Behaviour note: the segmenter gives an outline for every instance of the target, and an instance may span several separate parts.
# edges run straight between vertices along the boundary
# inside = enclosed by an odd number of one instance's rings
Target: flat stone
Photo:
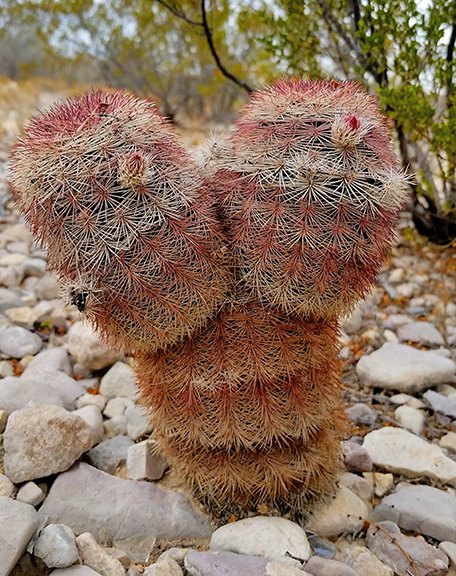
[[[26,550],[28,544],[39,524],[39,518],[35,509],[29,505],[4,496],[0,496],[0,576],[8,576],[19,559]]]
[[[68,339],[67,344],[68,350],[71,355],[80,364],[91,370],[100,370],[112,365],[120,356],[119,352],[113,350],[106,345],[103,341],[89,325],[81,321],[73,324],[68,332]]]
[[[328,502],[318,505],[315,509],[306,529],[316,533],[321,536],[326,537],[336,536],[342,534],[351,534],[360,530],[363,526],[364,520],[369,516],[369,509],[365,502],[359,498],[356,494],[344,486],[340,486],[334,498]]]
[[[29,331],[22,327],[14,326],[0,330],[0,352],[10,357],[19,359],[27,355],[35,355],[42,347],[43,342],[39,336]]]
[[[381,348],[372,353],[361,358],[356,367],[356,371],[360,379],[366,384],[373,387],[379,387],[387,389],[394,389],[405,392],[413,392],[443,383],[454,381],[456,366],[453,361],[429,351],[422,351],[403,344],[385,343]]]
[[[381,497],[391,490],[394,485],[394,475],[390,473],[370,472],[363,473],[364,478],[368,481],[373,488],[375,496]]]
[[[74,533],[69,527],[63,524],[50,524],[41,531],[33,547],[33,555],[42,559],[47,567],[60,568],[64,568],[72,565],[78,560],[79,556]]]
[[[319,557],[320,556],[312,556],[305,565],[305,570],[313,576],[358,576],[358,574],[349,566],[338,561]]]
[[[123,362],[116,362],[101,379],[100,388],[100,392],[108,398],[121,397],[129,398],[133,400],[137,399],[139,393],[138,390],[136,377],[131,367]]]
[[[424,413],[417,409],[407,405],[402,405],[397,408],[394,413],[396,419],[399,424],[403,428],[412,432],[417,435],[421,434],[424,426],[425,418]]]
[[[127,459],[127,477],[133,480],[159,480],[163,475],[167,467],[167,463],[164,457],[159,454],[157,442],[153,440],[147,440],[133,445],[128,448]]]
[[[448,433],[441,437],[438,443],[440,445],[439,446],[452,452],[456,452],[456,432],[448,432]]]
[[[23,485],[19,489],[17,494],[16,499],[20,501],[31,505],[36,506],[43,502],[46,496],[45,492],[36,484],[33,482],[28,482]]]
[[[84,562],[84,564],[95,570],[104,576],[125,576],[125,572],[124,568],[120,562],[108,554],[96,541],[92,534],[88,533],[83,533],[76,538],[76,542],[80,555]]]
[[[353,422],[364,425],[371,426],[376,422],[378,416],[377,412],[367,405],[362,403],[357,403],[352,406],[346,410],[347,415],[349,419]]]
[[[343,549],[339,557],[340,561],[351,567],[358,576],[394,576],[394,571],[378,559],[367,547],[353,544],[347,544]]]
[[[305,532],[300,526],[284,518],[256,516],[227,524],[217,529],[212,535],[210,543],[210,550],[232,552],[249,556],[258,556],[273,560],[279,560],[290,565],[301,566],[300,562],[294,558],[304,561],[310,557],[311,551]]]
[[[195,510],[184,494],[162,488],[153,483],[147,482],[126,480],[109,475],[85,463],[79,463],[70,470],[58,476],[53,484],[45,501],[39,511],[40,518],[47,523],[64,523],[71,527],[76,534],[90,531],[99,543],[110,543],[114,539],[118,540],[144,535],[160,538],[172,539],[202,537],[210,535],[211,528],[207,520]]]
[[[133,440],[127,436],[119,435],[104,441],[99,444],[86,453],[85,458],[93,466],[110,474],[115,472],[119,465],[126,462],[128,449],[133,445]]]
[[[183,576],[183,572],[179,564],[170,558],[168,558],[153,564],[146,568],[142,576]]]
[[[372,553],[393,570],[398,576],[408,576],[412,574],[418,576],[446,576],[448,571],[448,559],[444,553],[426,542],[422,536],[413,537],[403,535],[397,525],[389,520],[371,524],[368,530],[366,540],[368,546]],[[413,558],[413,563],[409,560]]]
[[[393,473],[402,474],[408,477],[418,477],[425,476],[451,484],[456,485],[456,462],[447,457],[441,448],[422,439],[412,433],[400,428],[386,427],[368,433],[364,438],[364,446],[369,453],[375,466]]]
[[[48,406],[30,405],[12,413],[9,418],[4,435],[4,465],[7,476],[16,483],[47,476],[66,470],[85,452],[95,444],[97,439],[91,427],[80,418],[62,408],[55,406]]]
[[[376,520],[391,520],[404,529],[420,533],[441,541],[448,540],[456,543],[456,497],[442,490],[427,485],[411,485],[402,483],[394,493],[385,497],[375,509],[372,516]]]
[[[427,345],[444,345],[444,340],[440,332],[436,329],[434,325],[428,322],[412,322],[399,327],[397,333],[398,337],[401,342],[407,341],[421,343]]]
[[[429,404],[434,411],[448,416],[453,419],[456,419],[456,398],[451,398],[439,393],[432,390],[427,390],[423,395],[423,397]]]
[[[10,497],[13,495],[14,491],[14,485],[11,481],[6,475],[2,474],[0,474],[0,496]]]

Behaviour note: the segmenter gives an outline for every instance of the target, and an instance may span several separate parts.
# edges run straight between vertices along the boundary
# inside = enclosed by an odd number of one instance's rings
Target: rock
[[[374,410],[367,405],[362,403],[357,403],[352,406],[346,410],[347,416],[351,421],[356,423],[365,425],[370,426],[374,425],[376,421],[378,416],[375,410]]]
[[[14,369],[11,361],[2,360],[1,362],[0,360],[0,378],[4,378],[14,376]]]
[[[446,540],[456,542],[456,497],[442,490],[427,485],[411,485],[402,482],[395,492],[385,497],[375,509],[372,517],[376,520],[391,520],[404,529],[417,532],[434,538],[441,541]]]
[[[423,412],[412,407],[407,405],[402,405],[397,408],[394,413],[396,419],[399,424],[403,428],[412,432],[417,435],[421,434],[424,426],[425,418]]]
[[[9,413],[11,413],[24,407],[31,402],[37,404],[61,406],[71,408],[75,399],[84,392],[84,388],[77,382],[61,371],[52,371],[40,370],[25,373],[19,378],[12,377],[3,379],[0,388],[0,408]]]
[[[394,343],[398,343],[399,341],[398,337],[396,335],[393,331],[389,329],[385,329],[383,332],[383,336],[386,342]]]
[[[29,354],[32,355],[36,354],[42,348],[42,340],[38,335],[31,332],[22,327],[14,326],[0,330],[0,352],[12,358],[21,358]]]
[[[427,406],[425,403],[411,395],[403,393],[399,393],[401,394],[396,394],[390,397],[389,400],[392,404],[397,405],[406,405],[416,409],[426,408]]]
[[[392,314],[386,318],[384,322],[384,328],[395,330],[399,327],[408,323],[412,323],[414,321],[409,316],[401,314]]]
[[[85,393],[77,399],[76,405],[78,409],[87,406],[96,406],[100,412],[104,411],[106,403],[106,398],[101,394],[97,394]]]
[[[334,498],[327,503],[323,503],[315,507],[313,514],[306,528],[324,537],[336,536],[340,534],[350,534],[358,531],[362,528],[364,521],[368,516],[369,510],[365,502],[350,490],[344,486],[340,486]]]
[[[354,544],[345,546],[340,555],[340,561],[351,567],[358,576],[394,576],[394,571],[388,566],[384,564],[371,552],[365,546],[353,545]]]
[[[301,566],[300,560],[305,561],[311,556],[311,550],[305,532],[300,526],[284,518],[256,516],[227,524],[217,529],[212,535],[210,543],[210,550],[217,551],[233,552],[250,556],[258,556],[273,560],[279,560],[290,565]]]
[[[398,576],[408,576],[412,574],[418,576],[446,576],[448,569],[448,559],[443,552],[430,545],[420,536],[415,537],[403,535],[397,525],[389,521],[385,521],[370,525],[367,534],[366,541],[369,548],[379,559],[391,568]]]
[[[105,548],[105,551],[112,557],[118,560],[124,568],[128,567],[130,563],[130,559],[128,556],[124,551],[119,548],[113,547],[107,547],[109,548]]]
[[[370,483],[373,488],[374,492],[376,496],[381,497],[391,490],[394,484],[394,478],[393,474],[389,473],[371,472],[366,472],[362,474],[366,480]]]
[[[148,415],[145,408],[134,404],[126,407],[125,416],[127,420],[127,434],[134,440],[136,440],[152,431],[152,426]]]
[[[147,440],[133,445],[128,448],[127,459],[127,477],[134,480],[159,480],[163,475],[167,467],[167,462],[158,452],[157,442],[153,440]]]
[[[305,565],[305,571],[314,576],[359,576],[352,568],[347,565],[337,561],[323,558],[314,555]]]
[[[2,287],[0,287],[0,313],[2,313],[6,310],[11,309],[15,307],[22,307],[23,303],[20,297],[16,293],[15,291]]]
[[[126,462],[128,448],[133,445],[133,440],[126,436],[120,435],[104,441],[99,444],[86,453],[86,460],[92,465],[99,469],[111,474],[115,472],[119,465]]]
[[[80,418],[60,407],[30,405],[12,413],[9,418],[4,435],[4,465],[7,476],[15,483],[47,476],[66,470],[86,451],[90,449],[96,442],[96,437],[91,427]]]
[[[437,388],[437,392],[444,395],[449,397],[450,398],[456,398],[456,387],[446,384],[442,384]]]
[[[14,491],[14,485],[6,475],[2,474],[0,474],[0,496],[10,497],[13,495]]]
[[[345,465],[347,470],[353,472],[363,472],[372,470],[372,461],[369,454],[362,446],[350,441],[342,442],[342,453]]]
[[[453,419],[456,419],[456,398],[451,398],[442,394],[440,394],[432,390],[427,390],[423,395],[423,397],[429,404],[434,411],[448,416]]]
[[[402,282],[402,281],[404,277],[404,270],[401,268],[396,268],[389,273],[388,278],[388,282],[394,284]]]
[[[386,427],[370,432],[365,436],[363,445],[370,455],[375,466],[382,469],[398,474],[402,474],[409,477],[418,477],[425,476],[451,484],[456,485],[456,463],[447,457],[441,448],[424,440],[409,432],[400,428]]]
[[[397,333],[398,337],[401,342],[407,341],[421,343],[427,345],[435,345],[440,346],[445,344],[444,339],[438,330],[429,322],[412,322],[399,327]]]
[[[345,332],[350,335],[356,334],[362,328],[363,324],[363,318],[362,309],[359,307],[352,311],[350,316],[347,317],[342,320],[342,327]]]
[[[404,298],[411,298],[413,295],[415,291],[415,287],[413,284],[409,283],[405,283],[397,286],[396,289],[398,295]]]
[[[22,306],[9,309],[5,310],[4,314],[13,324],[18,325],[25,328],[32,328],[33,324],[36,319],[36,315],[33,310],[33,309],[28,306]]]
[[[359,361],[356,367],[356,372],[363,382],[372,387],[377,386],[387,389],[394,389],[406,392],[413,392],[442,383],[454,381],[454,377],[456,366],[454,362],[429,351],[421,351],[406,345],[401,344],[385,343],[382,347],[371,354],[363,356]]]
[[[80,554],[85,564],[98,572],[103,576],[125,576],[125,571],[121,563],[116,559],[110,556],[102,547],[98,545],[92,534],[88,533],[83,533],[76,538],[76,543]]]
[[[104,427],[103,418],[99,408],[94,405],[87,405],[72,412],[72,414],[78,416],[83,420],[91,427],[97,438],[97,442],[102,441],[104,434]]]
[[[157,560],[158,561],[168,558],[175,560],[178,564],[183,564],[186,556],[190,549],[186,548],[181,548],[174,547],[170,548],[161,553]]]
[[[120,435],[127,435],[127,420],[126,416],[122,415],[123,416],[117,416],[110,419],[104,422],[104,433],[107,438],[111,438]]]
[[[99,370],[112,365],[119,358],[119,353],[110,349],[94,331],[89,325],[81,321],[73,324],[68,332],[68,340],[67,344],[69,352],[78,363],[91,370]]]
[[[40,533],[33,548],[33,555],[42,559],[47,567],[64,568],[72,565],[78,560],[79,556],[74,533],[69,527],[63,524],[50,524],[43,529]]]
[[[212,531],[206,519],[194,509],[184,494],[161,488],[153,483],[127,480],[115,477],[98,470],[84,463],[79,463],[70,470],[58,476],[54,482],[45,501],[39,511],[40,518],[47,523],[65,523],[71,527],[76,534],[90,531],[99,542],[110,543],[114,539],[119,540],[147,534],[151,537],[172,539],[201,537],[208,536]]]
[[[108,398],[121,397],[129,398],[132,400],[136,400],[138,396],[138,391],[136,377],[131,367],[123,362],[118,361],[111,367],[101,380],[100,387],[100,392]]]
[[[448,433],[441,437],[438,443],[441,447],[448,450],[452,452],[456,452],[456,433],[454,432],[448,432]]]
[[[144,535],[133,537],[121,540],[114,540],[113,545],[126,553],[132,562],[139,563],[148,562],[155,546],[156,538],[146,535]]]
[[[71,366],[68,354],[65,348],[61,347],[57,347],[55,348],[48,348],[39,352],[37,355],[32,358],[28,366],[24,371],[23,375],[31,374],[34,375],[38,372],[44,370],[47,372],[52,371],[61,371],[68,375],[71,375]]]
[[[100,573],[93,570],[87,566],[73,566],[68,568],[62,569],[57,569],[52,571],[49,576],[100,576]]]
[[[123,416],[127,407],[124,398],[113,398],[108,401],[104,410],[103,413],[106,418],[111,418],[119,416]]]
[[[0,576],[8,576],[15,565],[26,549],[28,544],[39,524],[38,514],[32,506],[12,499],[4,496],[0,496]]]
[[[16,499],[20,501],[31,505],[36,506],[43,502],[46,496],[45,492],[36,484],[33,482],[27,482],[26,484],[22,485],[17,494]]]
[[[142,576],[183,576],[183,572],[179,564],[170,558],[168,558],[153,564],[146,568]]]
[[[51,298],[55,298],[59,297],[60,290],[57,278],[53,275],[47,274],[39,279],[34,288],[34,291],[37,298],[42,299]]]
[[[321,557],[331,559],[335,556],[336,551],[336,547],[333,543],[328,540],[321,538],[317,535],[309,534],[308,536],[308,540],[314,553],[315,554]]]
[[[439,549],[441,549],[448,557],[453,566],[456,566],[456,544],[453,542],[451,542],[444,541],[439,544]]]
[[[350,472],[345,472],[340,476],[339,481],[339,485],[344,486],[356,494],[360,498],[364,501],[368,503],[372,500],[373,494],[373,489],[372,485],[369,481],[362,477],[357,475]]]

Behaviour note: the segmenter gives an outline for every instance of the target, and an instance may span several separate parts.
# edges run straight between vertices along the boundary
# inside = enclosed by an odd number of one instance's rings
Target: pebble
[[[0,378],[4,378],[9,377],[14,375],[14,369],[12,363],[9,361],[3,360],[1,361],[0,362]]]
[[[367,547],[353,544],[351,545],[347,544],[340,553],[339,557],[340,561],[351,567],[358,576],[394,576],[394,571],[378,559]]]
[[[423,394],[423,398],[427,401],[433,410],[440,413],[450,417],[451,418],[456,419],[456,398],[451,398],[439,393],[432,390],[428,390]]]
[[[353,492],[344,486],[340,486],[334,498],[326,503],[323,503],[315,507],[313,514],[306,528],[318,534],[319,536],[326,537],[336,536],[342,534],[351,534],[360,530],[363,526],[364,520],[368,517],[369,511],[368,507],[364,501]]]
[[[454,432],[448,432],[448,433],[441,437],[438,443],[441,447],[450,451],[454,453],[456,453],[456,433]]]
[[[104,435],[104,429],[103,418],[100,410],[97,406],[93,405],[87,405],[73,411],[72,414],[78,416],[86,422],[92,429],[96,436],[98,442],[102,440]]]
[[[21,307],[23,303],[21,299],[17,293],[13,290],[4,287],[0,287],[0,313],[2,313],[6,310],[11,309],[15,307]]]
[[[388,329],[395,330],[399,327],[414,321],[409,316],[402,314],[391,314],[385,319],[384,323],[384,327]]]
[[[86,406],[96,406],[100,412],[104,411],[106,404],[106,397],[101,394],[97,394],[85,393],[77,399],[76,404],[77,408],[82,408]]]
[[[409,283],[405,283],[397,286],[396,289],[397,295],[408,299],[412,297],[415,291],[415,287],[413,284]]]
[[[132,400],[136,400],[138,396],[138,391],[136,377],[131,367],[123,362],[118,361],[113,365],[101,379],[100,388],[100,392],[108,398],[121,397],[129,398]]]
[[[145,441],[134,444],[128,448],[127,457],[127,477],[133,480],[159,480],[163,475],[167,467],[167,463],[163,456],[158,453],[157,441],[152,440],[145,440]]]
[[[363,403],[357,403],[352,406],[346,410],[347,415],[349,419],[353,422],[369,426],[373,426],[376,421],[378,416],[377,412],[367,405]]]
[[[363,324],[363,317],[362,310],[359,306],[358,308],[354,309],[350,316],[347,317],[342,320],[342,327],[347,334],[351,335],[355,334],[362,328]]]
[[[312,556],[304,567],[306,572],[307,572],[313,576],[358,576],[358,574],[348,565],[335,560],[327,559],[316,556]]]
[[[183,572],[179,564],[170,558],[168,558],[153,564],[146,568],[142,576],[183,576]]]
[[[36,507],[38,505],[43,502],[46,496],[45,492],[36,484],[33,482],[28,482],[23,485],[19,489],[17,494],[16,499]]]
[[[43,477],[68,469],[79,457],[96,443],[96,436],[91,427],[79,417],[58,406],[36,405],[30,405],[12,413],[9,417],[4,435],[4,462],[5,472],[12,482],[16,483]]]
[[[437,388],[437,392],[444,395],[449,397],[450,398],[456,398],[456,388],[453,386],[446,384],[442,384]]]
[[[393,331],[389,329],[385,329],[383,332],[383,336],[386,342],[394,343],[398,343],[400,341],[399,340],[397,336]]]
[[[40,518],[47,523],[64,523],[71,527],[75,533],[91,532],[98,542],[111,543],[113,539],[125,539],[146,534],[152,537],[173,539],[205,537],[211,533],[211,528],[206,518],[196,511],[183,493],[163,488],[149,482],[126,480],[110,475],[82,462],[57,477],[53,484],[45,501],[39,511]]]
[[[404,529],[417,532],[434,538],[441,541],[446,540],[456,542],[456,496],[442,490],[426,485],[412,485],[405,483],[401,483],[393,494],[386,496],[374,511],[372,517],[377,520],[391,520]]]
[[[112,438],[105,440],[87,452],[85,456],[86,460],[92,465],[101,470],[110,474],[113,474],[120,465],[126,462],[128,449],[133,445],[133,440],[127,436],[123,435],[119,435]]]
[[[84,564],[97,571],[103,576],[125,576],[125,569],[119,561],[108,554],[96,541],[92,534],[88,533],[81,533],[76,539],[76,544]]]
[[[91,370],[100,370],[112,365],[119,358],[119,353],[114,351],[103,342],[102,340],[89,325],[81,321],[72,324],[68,332],[68,339],[67,344],[68,350],[72,357],[80,364]]]
[[[114,540],[113,545],[126,553],[132,562],[139,563],[148,562],[155,546],[156,541],[155,537],[146,534],[142,535],[120,540]]]
[[[123,416],[118,416],[111,418],[108,420],[104,421],[104,433],[105,437],[110,438],[120,435],[127,435],[127,420],[126,416],[122,415]]]
[[[385,427],[369,433],[365,436],[363,446],[369,453],[375,466],[381,469],[411,477],[419,477],[424,476],[447,483],[456,485],[456,462],[447,457],[441,448],[422,439],[410,432],[399,428]]]
[[[113,398],[108,401],[104,410],[103,413],[106,418],[112,418],[124,415],[127,405],[124,398],[117,397],[119,398]]]
[[[361,446],[351,441],[342,442],[341,450],[345,465],[347,470],[351,472],[362,472],[371,471],[373,466],[371,458],[368,452]]]
[[[14,485],[11,481],[6,475],[2,474],[0,474],[0,496],[10,497],[13,495],[14,491]]]
[[[302,561],[307,560],[311,554],[311,549],[304,530],[298,525],[285,518],[257,516],[226,524],[213,532],[210,543],[210,550],[217,551],[233,552],[250,556],[258,556],[273,560],[277,560],[293,566],[300,566]],[[289,553],[293,558],[288,557]]]
[[[448,557],[449,558],[452,565],[456,567],[456,544],[453,542],[444,541],[439,544],[439,549],[441,549]]]
[[[426,408],[427,406],[425,403],[411,395],[403,393],[399,393],[394,395],[389,398],[389,401],[393,404],[398,405],[402,405],[406,404],[406,405],[416,409]]]
[[[387,389],[394,389],[404,392],[413,392],[442,383],[454,381],[456,366],[453,361],[429,351],[422,351],[403,344],[395,344],[386,342],[381,348],[370,354],[361,357],[356,367],[356,371],[360,379],[369,386],[376,386]]]
[[[53,371],[61,371],[68,375],[71,375],[71,363],[66,349],[62,347],[57,347],[53,348],[48,348],[39,352],[36,356],[33,357],[27,367],[24,371],[23,375],[32,374],[45,370],[46,372]]]
[[[138,439],[152,431],[152,424],[145,408],[135,404],[127,406],[124,415],[127,421],[127,434],[134,440]]]
[[[39,525],[39,518],[37,512],[32,506],[4,496],[0,496],[0,576],[8,576],[19,559],[25,551],[29,542]]]
[[[407,405],[402,405],[397,408],[394,413],[396,421],[399,423],[401,427],[412,432],[417,435],[421,435],[424,426],[425,420],[425,416],[423,412],[417,409]]]
[[[0,352],[10,357],[19,359],[29,354],[33,355],[39,352],[42,347],[43,342],[39,336],[19,326],[14,326],[0,330]]]
[[[336,552],[336,546],[331,541],[321,538],[317,535],[309,534],[308,536],[308,540],[314,553],[320,557],[332,559]]]
[[[64,568],[72,565],[78,560],[79,556],[74,533],[69,527],[63,524],[50,524],[41,531],[33,547],[33,555],[42,559],[47,567]]]
[[[446,576],[448,569],[448,559],[444,553],[428,543],[420,536],[415,537],[403,535],[397,525],[389,520],[377,523],[372,523],[368,530],[366,540],[369,549],[383,562],[391,568],[400,576],[410,576],[410,574],[418,576]],[[413,563],[408,560],[413,558]]]
[[[370,472],[363,473],[364,478],[368,481],[373,488],[375,495],[379,497],[383,496],[390,491],[394,484],[394,475],[390,473]]]
[[[440,332],[436,329],[434,325],[428,322],[412,322],[399,327],[397,333],[400,342],[408,341],[434,346],[441,346],[445,344],[445,342]]]
[[[362,477],[356,474],[349,472],[344,472],[339,479],[339,485],[344,486],[356,494],[361,499],[366,502],[370,502],[373,496],[373,489],[372,485],[369,481]]]

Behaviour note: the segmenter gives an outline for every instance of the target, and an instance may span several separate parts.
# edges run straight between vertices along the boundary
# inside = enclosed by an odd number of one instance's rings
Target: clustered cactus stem
[[[124,92],[112,93],[92,92],[67,102],[32,120],[11,158],[11,186],[17,204],[48,251],[50,269],[58,273],[70,299],[113,345],[123,345],[133,356],[144,403],[150,409],[154,433],[171,465],[182,472],[198,496],[207,501],[253,507],[261,503],[284,504],[294,510],[333,491],[338,471],[339,443],[346,426],[341,405],[337,338],[339,317],[349,312],[370,287],[393,237],[393,228],[404,199],[406,183],[393,152],[386,123],[373,99],[354,83],[284,79],[252,95],[229,136],[215,144],[199,166],[151,104]]]

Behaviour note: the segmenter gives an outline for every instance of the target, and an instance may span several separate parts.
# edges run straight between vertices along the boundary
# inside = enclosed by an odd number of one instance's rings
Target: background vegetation
[[[230,122],[249,91],[283,74],[358,80],[379,97],[382,108],[391,119],[404,169],[413,174],[411,207],[418,230],[440,244],[450,243],[456,236],[456,101],[454,51],[456,36],[456,3],[445,0],[68,0],[0,0],[0,73],[13,79],[21,79],[36,75],[62,79],[72,83],[102,83],[124,87],[157,99],[163,112],[177,122],[193,117],[203,121]]]

